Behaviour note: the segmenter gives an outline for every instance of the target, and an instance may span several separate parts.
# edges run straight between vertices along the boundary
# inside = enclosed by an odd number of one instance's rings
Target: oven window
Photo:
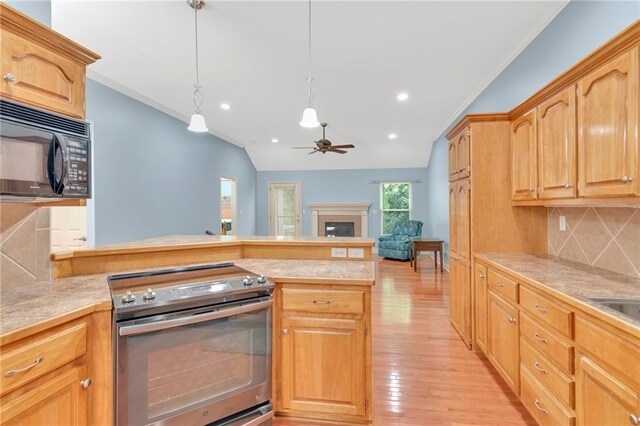
[[[127,424],[134,424],[154,422],[218,400],[222,400],[243,392],[252,391],[251,398],[256,401],[252,389],[264,385],[269,380],[271,348],[270,337],[267,331],[270,326],[270,308],[258,311],[215,320],[126,337],[125,350],[119,361],[118,390],[122,391],[122,380],[126,385]],[[123,394],[118,396],[119,411],[121,402]],[[144,412],[141,407],[146,407],[146,417],[140,417]]]

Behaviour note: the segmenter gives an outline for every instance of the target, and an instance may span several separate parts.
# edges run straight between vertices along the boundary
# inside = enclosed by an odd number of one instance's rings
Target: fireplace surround
[[[371,205],[370,203],[315,203],[309,205],[312,217],[312,236],[325,236],[327,223],[338,222],[353,222],[353,237],[368,238],[368,211]]]

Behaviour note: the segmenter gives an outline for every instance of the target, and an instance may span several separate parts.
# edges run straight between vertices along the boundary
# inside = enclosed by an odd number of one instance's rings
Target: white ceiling
[[[327,136],[335,144],[355,143],[356,148],[347,154],[308,155],[305,150],[291,150],[291,146],[310,145],[321,136],[321,129],[304,129],[298,125],[306,100],[307,46],[307,1],[209,1],[199,15],[200,47],[200,77],[205,96],[202,109],[211,132],[245,148],[258,170],[281,170],[426,167],[433,142],[451,122],[544,27],[563,8],[567,1],[448,2],[354,1],[350,2],[313,0],[313,52],[316,95],[314,101],[320,121],[328,121]],[[76,1],[52,0],[52,22],[56,30],[101,54],[103,59],[92,66],[89,76],[186,121],[193,108],[191,93],[195,77],[194,38],[194,12],[182,1]],[[401,104],[394,99],[401,90],[409,93],[409,100]],[[231,111],[222,111],[219,106],[223,101],[232,105]],[[389,132],[399,135],[395,141],[388,140]],[[271,138],[279,138],[279,144],[271,143]]]

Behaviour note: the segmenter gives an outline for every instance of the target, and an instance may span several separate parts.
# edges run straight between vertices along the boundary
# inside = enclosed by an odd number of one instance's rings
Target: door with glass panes
[[[301,186],[300,182],[271,182],[269,185],[269,234],[275,236],[299,236],[302,234],[301,223]]]

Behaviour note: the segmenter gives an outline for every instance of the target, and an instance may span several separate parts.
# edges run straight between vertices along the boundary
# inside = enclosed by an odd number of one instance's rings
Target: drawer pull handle
[[[534,305],[534,306],[536,310],[538,310],[540,312],[545,314],[548,313],[547,309],[544,307],[537,304]]]
[[[89,378],[85,379],[80,382],[81,386],[85,389],[87,389],[91,386],[92,382],[93,381]]]
[[[498,281],[496,281],[496,286],[498,287],[502,287],[500,288],[504,287],[504,284]]]
[[[11,73],[8,73],[3,75],[3,79],[8,82],[10,83],[14,83],[18,80],[17,79],[15,75]]]
[[[333,302],[330,300],[318,300],[314,299],[311,301],[315,304],[330,304]]]
[[[639,425],[640,423],[640,418],[637,416],[633,414],[632,413],[629,417],[629,421],[634,425]]]
[[[534,402],[535,405],[537,409],[545,414],[549,414],[549,411],[541,406],[541,405],[538,399],[537,398]]]
[[[38,357],[32,364],[28,366],[21,369],[7,371],[4,375],[4,377],[8,378],[13,376],[27,371],[35,367],[44,361],[44,357]]]
[[[544,374],[547,374],[548,372],[547,370],[541,367],[540,366],[538,362],[536,362],[535,361],[534,366],[536,369]]]
[[[534,338],[539,341],[545,344],[549,343],[547,339],[540,336],[539,335],[537,332],[534,332]]]

